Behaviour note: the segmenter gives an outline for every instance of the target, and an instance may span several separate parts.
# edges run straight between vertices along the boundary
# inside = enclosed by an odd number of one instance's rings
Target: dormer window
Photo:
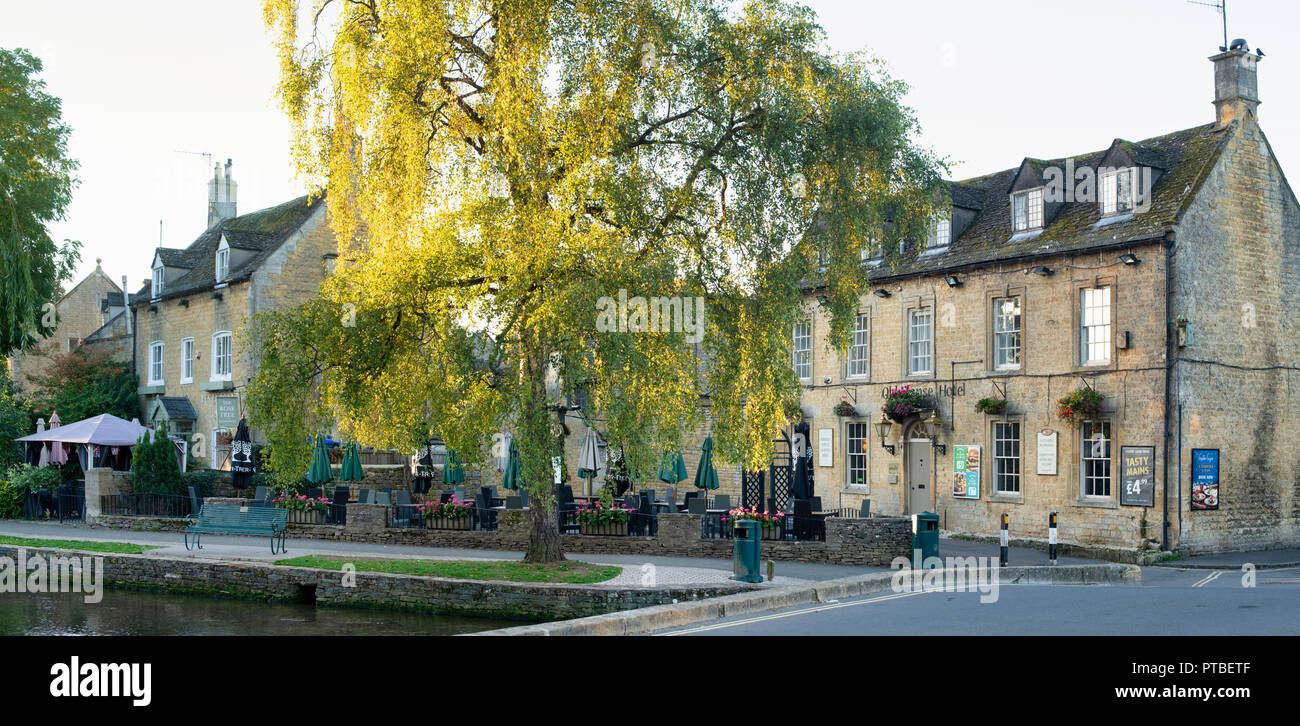
[[[160,297],[163,293],[164,289],[164,267],[160,264],[154,267],[152,271],[152,278],[151,297],[156,298]]]
[[[215,264],[215,277],[217,282],[222,282],[229,276],[230,270],[230,249],[228,244],[224,237],[223,237],[216,253]]]
[[[931,220],[926,247],[924,254],[932,254],[944,251],[951,242],[951,218],[947,212],[938,214]]]
[[[1100,179],[1101,203],[1101,216],[1105,217],[1130,213],[1134,207],[1135,168],[1129,167],[1121,169],[1103,172]]]
[[[1012,198],[1013,210],[1013,232],[1020,232],[1042,228],[1044,216],[1043,197],[1043,190],[1039,188],[1013,194]]]

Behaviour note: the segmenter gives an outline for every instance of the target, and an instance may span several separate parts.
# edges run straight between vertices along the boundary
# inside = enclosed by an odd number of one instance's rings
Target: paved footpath
[[[180,532],[145,532],[42,522],[0,521],[0,535],[53,539],[117,541],[164,547],[148,553],[154,556],[234,560],[269,561],[306,555],[321,555],[334,557],[481,560],[521,560],[522,552],[363,543],[310,539],[288,539],[286,555],[271,555],[267,538],[214,535],[205,535],[203,550],[186,551]],[[568,558],[592,563],[624,566],[623,574],[603,584],[618,587],[639,586],[649,572],[645,565],[653,565],[654,582],[661,585],[709,584],[729,581],[732,574],[731,559],[722,559],[571,553]],[[774,580],[762,583],[761,587],[779,587],[885,571],[887,567],[855,567],[810,563],[776,562]],[[944,539],[939,550],[943,556],[998,556],[998,545]],[[1009,559],[1012,565],[1047,565],[1046,553],[1038,550],[1013,548]],[[1060,564],[1090,564],[1091,560],[1062,557]]]

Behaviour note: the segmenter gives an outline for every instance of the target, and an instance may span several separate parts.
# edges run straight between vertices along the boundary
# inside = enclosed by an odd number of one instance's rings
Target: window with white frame
[[[855,319],[850,346],[848,350],[846,375],[850,378],[864,378],[869,376],[870,370],[870,364],[869,315],[859,314]]]
[[[1081,460],[1082,492],[1085,497],[1111,497],[1111,430],[1109,421],[1089,421],[1083,423],[1080,430],[1081,442]]]
[[[1101,365],[1110,363],[1111,331],[1111,299],[1109,287],[1101,287],[1081,290],[1080,317],[1080,357],[1083,365]]]
[[[869,443],[868,439],[870,427],[869,423],[855,422],[847,423],[846,441],[847,471],[848,478],[847,486],[864,488],[868,487],[867,456]]]
[[[940,252],[947,248],[951,240],[951,223],[950,216],[944,212],[935,216],[931,221],[927,243],[926,254]]]
[[[932,372],[933,344],[933,335],[932,314],[929,308],[909,310],[908,331],[908,375],[928,374]]]
[[[1100,180],[1101,202],[1101,213],[1103,217],[1108,216],[1129,213],[1134,207],[1134,190],[1136,175],[1134,168],[1130,167],[1103,173]]]
[[[215,277],[217,282],[221,282],[229,276],[230,270],[230,249],[228,244],[224,237],[223,237],[216,253],[215,264]]]
[[[164,370],[163,357],[164,345],[162,341],[154,341],[150,343],[149,352],[148,385],[163,385]]]
[[[797,377],[802,381],[811,381],[811,323],[808,319],[795,324],[793,328],[793,345],[792,362]]]
[[[1018,232],[1042,228],[1044,216],[1043,199],[1043,190],[1039,188],[1013,194],[1013,231]]]
[[[163,293],[164,289],[164,268],[160,265],[153,268],[152,275],[151,297],[156,298],[160,297]]]
[[[232,346],[232,334],[228,331],[217,332],[212,337],[212,359],[211,380],[231,380]]]
[[[1019,297],[996,298],[993,302],[993,340],[995,367],[996,370],[1012,370],[1019,369],[1021,364],[1021,309]]]
[[[180,378],[180,383],[193,383],[194,345],[194,338],[188,337],[182,339],[181,343]]]
[[[996,493],[1019,494],[1021,490],[1021,430],[1020,423],[1015,421],[1000,421],[993,423],[993,438],[995,489]]]

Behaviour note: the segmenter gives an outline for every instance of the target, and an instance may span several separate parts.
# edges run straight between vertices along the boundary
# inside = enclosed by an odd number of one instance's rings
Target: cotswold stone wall
[[[249,599],[312,601],[318,604],[469,614],[537,620],[568,619],[689,600],[721,596],[753,589],[740,583],[682,587],[618,588],[587,585],[494,582],[356,572],[354,584],[344,584],[342,572],[234,561],[195,560],[178,558],[103,554],[106,586],[197,593]],[[27,556],[68,556],[68,550],[28,549]],[[19,547],[0,546],[0,556],[17,557]]]

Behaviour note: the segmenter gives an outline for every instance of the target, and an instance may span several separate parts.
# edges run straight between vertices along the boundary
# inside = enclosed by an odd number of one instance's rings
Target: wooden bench
[[[187,524],[184,534],[186,550],[202,549],[201,534],[266,535],[271,536],[271,550],[273,554],[286,552],[285,542],[288,509],[245,506],[212,505],[204,503],[196,518],[193,514],[186,517]]]

